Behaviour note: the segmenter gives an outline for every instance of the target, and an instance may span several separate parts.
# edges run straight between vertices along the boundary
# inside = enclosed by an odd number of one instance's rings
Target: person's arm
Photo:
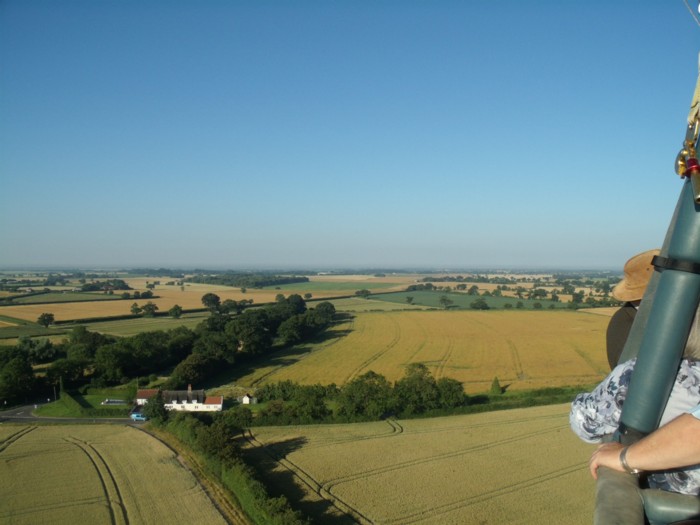
[[[630,468],[645,471],[657,471],[700,464],[700,420],[692,414],[683,414],[667,424],[641,440],[628,447],[626,458],[627,463]],[[589,469],[593,477],[597,479],[597,467],[604,466],[624,473],[625,470],[621,463],[620,456],[624,446],[618,443],[608,443],[598,447],[589,461]]]
[[[589,443],[599,443],[605,435],[613,434],[618,427],[621,414],[621,410],[634,366],[635,360],[630,360],[614,368],[608,375],[592,392],[578,394],[572,403],[569,419],[571,429],[579,438]]]

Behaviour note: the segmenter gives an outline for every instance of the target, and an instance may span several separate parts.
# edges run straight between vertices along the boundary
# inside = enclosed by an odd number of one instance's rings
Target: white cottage
[[[190,384],[186,391],[170,391],[166,390],[162,391],[164,401],[164,405],[167,410],[186,411],[221,411],[223,408],[223,396],[206,396],[204,390],[193,390]],[[143,389],[137,391],[136,403],[139,407],[145,405],[147,401],[157,394],[158,389]]]

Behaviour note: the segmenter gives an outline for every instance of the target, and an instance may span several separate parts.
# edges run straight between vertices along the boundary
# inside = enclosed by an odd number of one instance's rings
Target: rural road
[[[36,405],[25,405],[0,412],[0,423],[7,421],[20,421],[25,422],[36,421],[58,423],[100,423],[127,424],[137,426],[140,424],[131,421],[129,418],[70,418],[48,417],[39,417],[31,414]]]

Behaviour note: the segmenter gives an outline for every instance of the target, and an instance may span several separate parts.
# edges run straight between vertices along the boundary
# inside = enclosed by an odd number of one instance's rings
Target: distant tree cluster
[[[132,289],[124,280],[120,279],[108,279],[110,280],[99,281],[95,281],[87,283],[82,284],[81,291],[86,292],[98,291],[119,290],[130,290]]]
[[[308,277],[302,276],[286,276],[259,274],[235,273],[223,273],[225,274],[205,275],[196,275],[188,279],[190,282],[206,284],[212,284],[244,288],[262,288],[268,286],[279,286],[287,284],[301,283],[309,281]]]

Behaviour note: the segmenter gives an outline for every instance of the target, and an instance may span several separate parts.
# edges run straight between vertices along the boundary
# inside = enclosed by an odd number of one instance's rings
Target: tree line
[[[223,274],[208,275],[202,274],[196,275],[187,279],[189,282],[206,284],[210,284],[248,288],[260,288],[270,286],[279,286],[287,284],[304,283],[309,281],[308,277],[302,276],[286,276],[258,274],[225,273]]]
[[[163,331],[144,332],[130,337],[115,337],[89,331],[83,326],[74,327],[63,344],[55,344],[46,339],[21,338],[17,345],[0,348],[0,404],[27,402],[37,396],[49,393],[62,382],[64,388],[76,388],[87,383],[99,387],[127,383],[137,378],[140,384],[148,383],[152,375],[174,367],[166,388],[177,388],[192,384],[198,384],[238,362],[273,351],[276,347],[298,343],[320,332],[330,325],[335,315],[335,309],[331,303],[323,302],[310,310],[299,295],[292,295],[264,308],[241,310],[249,303],[218,301],[210,316],[192,330],[184,327]],[[35,377],[32,365],[48,363],[43,376]]]
[[[461,383],[455,379],[444,377],[436,380],[423,363],[413,363],[407,366],[404,376],[393,384],[382,375],[371,370],[351,380],[342,387],[334,385],[302,385],[289,381],[268,384],[259,389],[256,395],[268,404],[258,414],[254,424],[301,424],[319,422],[348,422],[376,420],[392,416],[403,417],[413,417],[440,410],[447,411],[467,405],[468,399]]]

